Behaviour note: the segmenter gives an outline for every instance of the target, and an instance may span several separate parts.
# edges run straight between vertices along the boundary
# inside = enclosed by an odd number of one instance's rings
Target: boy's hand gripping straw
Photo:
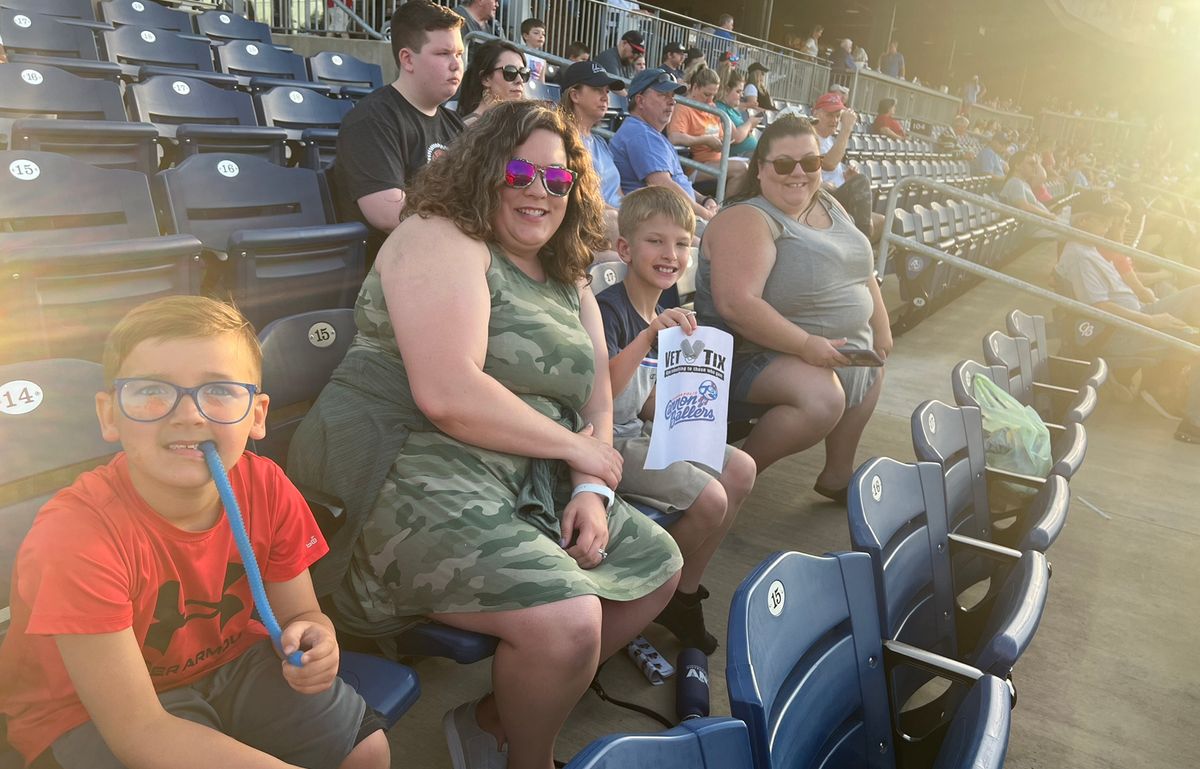
[[[282,654],[281,628],[269,604],[260,570],[251,545],[242,515],[222,462],[212,441],[204,441],[200,446],[226,512],[236,545],[245,568],[254,603],[276,649]],[[297,650],[286,656],[287,663],[301,668],[302,651]]]

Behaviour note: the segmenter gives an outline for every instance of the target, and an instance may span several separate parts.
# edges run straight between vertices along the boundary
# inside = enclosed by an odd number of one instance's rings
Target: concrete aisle
[[[1101,408],[1088,424],[1089,450],[1083,472],[1072,482],[1073,502],[1068,527],[1051,552],[1054,569],[1048,606],[1037,637],[1015,673],[1019,695],[1007,764],[1011,769],[1182,768],[1200,766],[1200,747],[1192,734],[1200,725],[1200,666],[1193,651],[1200,636],[1200,581],[1191,562],[1200,551],[1200,448],[1172,441],[1173,426],[1141,404],[1118,404],[1104,391]],[[1003,314],[1013,307],[1040,312],[1042,304],[1007,288],[986,284],[971,291],[898,340],[881,404],[864,437],[858,460],[881,454],[912,461],[908,418],[916,405],[929,397],[952,402],[948,373],[957,360],[979,356],[983,333],[1003,326]],[[705,604],[710,630],[724,639],[729,599],[743,576],[769,553],[784,548],[816,553],[849,548],[845,514],[810,491],[823,457],[819,448],[778,464],[764,474],[704,580],[714,596]],[[463,667],[439,659],[417,662],[423,698],[392,732],[393,767],[450,767],[439,719],[448,708],[485,692],[489,686],[489,663]],[[619,731],[657,731],[660,727],[650,719],[602,702],[592,693],[586,694],[561,735],[557,757],[565,760],[595,737]],[[600,678],[612,695],[673,714],[674,685],[651,687],[624,656],[610,660]],[[713,714],[728,714],[723,648],[709,661]],[[1053,248],[1043,247],[1018,260],[1013,272],[1029,276],[1046,275],[1053,260]],[[667,633],[652,625],[646,635],[671,660],[679,649]]]

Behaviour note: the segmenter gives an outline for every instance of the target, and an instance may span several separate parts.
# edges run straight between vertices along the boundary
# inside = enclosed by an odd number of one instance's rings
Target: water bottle
[[[709,704],[710,700],[707,659],[703,652],[695,648],[685,648],[679,654],[677,659],[676,710],[677,716],[681,722],[692,718],[707,717],[710,709]]]

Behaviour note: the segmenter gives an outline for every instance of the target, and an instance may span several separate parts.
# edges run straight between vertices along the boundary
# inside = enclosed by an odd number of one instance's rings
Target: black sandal
[[[813,490],[820,495],[840,504],[846,504],[848,496],[848,486],[836,489],[824,486],[818,482],[813,485]]]

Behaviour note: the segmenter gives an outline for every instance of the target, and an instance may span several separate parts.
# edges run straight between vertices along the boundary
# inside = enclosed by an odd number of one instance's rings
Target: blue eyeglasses
[[[124,415],[131,420],[145,423],[158,421],[170,415],[185,395],[192,398],[200,414],[209,421],[221,424],[233,424],[241,421],[248,415],[259,387],[252,384],[227,381],[216,381],[189,388],[160,380],[144,378],[122,378],[114,380],[114,390],[119,408]]]

